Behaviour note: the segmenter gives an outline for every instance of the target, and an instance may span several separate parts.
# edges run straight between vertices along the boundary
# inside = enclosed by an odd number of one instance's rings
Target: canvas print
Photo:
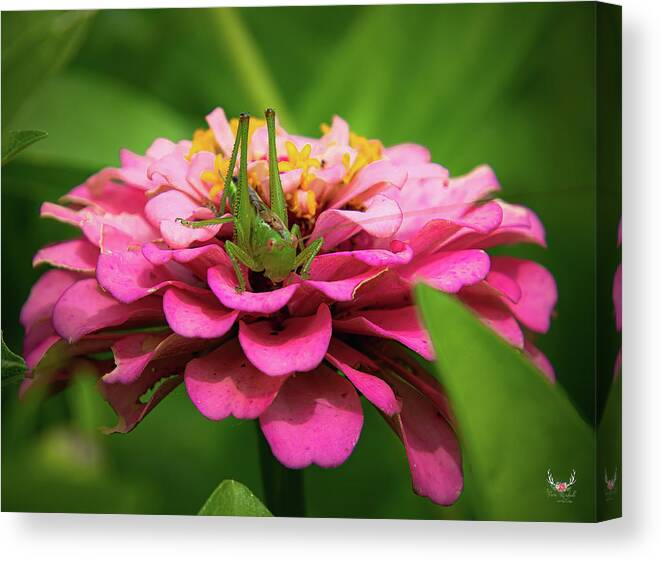
[[[621,181],[621,20],[618,6],[586,2],[557,3],[6,12],[2,14],[2,502],[4,511],[260,516],[552,521],[599,521],[621,515],[622,266]]]

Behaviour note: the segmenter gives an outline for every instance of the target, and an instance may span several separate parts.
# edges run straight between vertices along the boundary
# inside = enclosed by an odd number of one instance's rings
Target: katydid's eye
[[[275,246],[275,240],[271,238],[267,240],[266,246],[268,251],[273,251],[273,250]]]

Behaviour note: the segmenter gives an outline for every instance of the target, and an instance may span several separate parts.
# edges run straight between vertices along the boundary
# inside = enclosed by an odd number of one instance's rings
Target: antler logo
[[[573,488],[576,483],[576,472],[573,468],[568,481],[560,481],[556,482],[550,468],[547,471],[547,482],[548,486],[547,491],[547,495],[560,503],[572,503],[577,491]]]
[[[607,501],[612,500],[616,492],[618,474],[617,473],[617,466],[614,470],[613,476],[610,479],[606,467],[604,470],[605,496]]]

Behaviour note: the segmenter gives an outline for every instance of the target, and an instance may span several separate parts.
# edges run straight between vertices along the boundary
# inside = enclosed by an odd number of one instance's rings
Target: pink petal
[[[278,376],[298,372],[310,371],[318,366],[326,355],[332,332],[331,314],[327,305],[321,304],[314,317],[297,317],[284,320],[281,327],[274,326],[270,320],[260,321],[250,324],[240,321],[239,332],[239,340],[246,355],[253,365],[267,375]]]
[[[119,336],[112,334],[89,335],[83,338],[74,344],[70,344],[66,342],[56,334],[49,319],[34,325],[26,335],[25,346],[32,350],[25,354],[26,365],[39,376],[45,372],[49,378],[55,372],[63,368],[70,363],[70,359],[79,355],[85,355],[109,350],[111,345]]]
[[[114,427],[105,429],[105,433],[126,433],[130,431],[164,398],[182,382],[183,377],[172,375],[182,366],[170,361],[169,365],[161,366],[157,369],[148,369],[145,374],[130,384],[117,383],[109,384],[101,380],[98,387],[100,392],[116,413],[118,417],[117,423]],[[143,402],[142,397],[145,393],[158,385],[158,386],[149,399]]]
[[[225,113],[222,108],[215,108],[206,118],[207,122],[213,133],[217,143],[221,148],[225,157],[229,158],[231,154],[234,142],[235,139]]]
[[[479,201],[483,199],[492,192],[501,190],[497,177],[491,168],[485,164],[474,169],[466,175],[450,179],[445,205],[452,205],[453,216],[459,217]]]
[[[521,288],[521,298],[515,303],[507,300],[505,301],[516,317],[520,321],[529,328],[537,332],[546,333],[550,326],[550,318],[557,301],[557,288],[554,278],[548,270],[536,262],[503,256],[497,256],[492,259],[492,269],[512,279]]]
[[[486,248],[501,245],[524,243],[528,243],[546,247],[545,234],[544,228],[540,220],[533,211],[522,206],[508,204],[501,201],[497,201],[503,210],[503,219],[502,223],[497,230],[487,236],[480,242],[480,246]]]
[[[45,318],[31,324],[25,335],[23,343],[23,355],[28,369],[34,369],[42,360],[48,351],[58,343],[63,341],[57,334],[54,329],[50,318]]]
[[[415,305],[397,309],[369,310],[357,312],[356,316],[345,319],[333,321],[333,327],[340,331],[357,334],[384,337],[398,341],[429,360],[434,360],[434,352],[430,342],[428,334],[419,320]]]
[[[300,283],[293,283],[284,287],[270,291],[256,293],[249,291],[237,292],[238,282],[234,271],[230,266],[218,265],[208,270],[208,285],[223,305],[231,309],[247,312],[270,314],[279,310],[287,304],[300,285]]]
[[[199,204],[188,196],[178,190],[169,190],[155,196],[146,204],[145,213],[151,223],[160,228],[161,234],[171,248],[186,248],[194,242],[201,242],[209,240],[215,237],[221,229],[221,225],[217,225],[200,228],[190,228],[179,223],[176,219],[180,218],[190,220],[200,208]]]
[[[82,218],[79,214],[79,212],[66,207],[48,202],[42,204],[40,211],[40,216],[43,218],[52,218],[60,222],[74,226],[80,227],[82,222]]]
[[[300,185],[303,171],[301,168],[281,173],[281,183],[284,193],[287,194],[295,192]],[[264,194],[268,193],[268,178],[265,178],[264,185]],[[270,201],[266,201],[268,205]]]
[[[37,282],[33,285],[28,298],[21,310],[20,315],[20,322],[27,331],[33,324],[45,319],[49,320],[52,316],[53,308],[58,300],[66,290],[79,280],[85,278],[85,276],[76,272],[60,270],[49,270],[41,276]]]
[[[431,253],[441,248],[445,250],[450,250],[450,242],[461,236],[474,236],[481,240],[487,234],[495,230],[502,223],[502,207],[494,202],[489,202],[474,209],[459,219],[446,219],[442,218],[430,220],[420,231],[411,238],[410,243],[416,255],[423,252]],[[464,244],[456,248],[475,247]],[[455,247],[453,241],[452,250]]]
[[[524,337],[520,327],[515,318],[501,299],[491,296],[486,296],[472,293],[466,290],[459,294],[460,299],[470,307],[477,315],[483,323],[492,329],[508,342],[512,345],[518,348],[523,348],[524,341]]]
[[[382,271],[371,270],[348,279],[333,281],[314,281],[310,280],[303,282],[308,286],[314,288],[327,297],[330,301],[341,302],[348,302],[353,300],[357,291],[362,285],[379,276]]]
[[[151,182],[147,176],[147,171],[153,160],[148,156],[142,156],[134,153],[126,149],[120,150],[120,157],[121,167],[118,171],[118,176],[128,185],[139,189],[143,192],[153,187]]]
[[[208,151],[201,151],[194,154],[190,161],[190,166],[188,170],[186,178],[189,184],[190,184],[195,188],[197,192],[203,195],[203,197],[208,198],[208,193],[209,189],[208,184],[202,181],[201,176],[206,171],[213,171],[215,168],[215,154]]]
[[[404,143],[386,148],[383,152],[385,157],[387,158],[396,165],[405,165],[420,164],[430,162],[431,158],[431,154],[427,148],[423,146],[411,143]]]
[[[291,316],[309,316],[314,314],[323,302],[329,305],[333,303],[333,299],[331,299],[324,294],[303,282],[296,293],[292,298],[287,305],[287,310]]]
[[[107,383],[116,383],[129,384],[135,381],[147,366],[154,354],[155,349],[166,339],[169,334],[161,332],[162,333],[139,333],[131,334],[120,339],[112,345],[112,349],[116,366],[114,370],[104,375],[103,380]]]
[[[91,243],[84,239],[76,239],[50,245],[43,248],[37,252],[33,259],[33,266],[36,267],[42,264],[47,264],[64,269],[85,273],[94,273],[99,253],[99,249]]]
[[[107,214],[101,215],[92,212],[84,208],[80,213],[81,221],[80,226],[87,239],[103,251],[113,250],[123,250],[132,244],[138,244],[159,238],[159,233],[143,216],[124,213],[116,215]]]
[[[258,417],[270,406],[287,377],[271,377],[263,374],[248,362],[237,340],[233,339],[225,343],[210,354],[192,361],[186,367],[184,378],[187,391],[192,402],[205,417],[214,420],[220,420],[230,416],[241,419],[253,419]]]
[[[350,137],[350,131],[349,126],[345,120],[335,114],[328,132],[323,135],[319,142],[325,146],[330,146],[337,145],[342,146],[349,145]]]
[[[457,500],[463,488],[463,481],[461,453],[457,439],[450,425],[429,399],[396,377],[387,374],[387,379],[400,398],[402,405],[402,412],[393,419],[392,425],[404,444],[409,463],[414,492],[441,505],[450,505]]]
[[[104,171],[90,178],[83,184],[73,189],[59,201],[86,207],[91,207],[98,213],[105,213],[118,214],[123,213],[138,214],[143,211],[146,200],[144,190],[127,185],[117,183],[110,178],[103,177]],[[118,170],[113,170],[112,175],[121,179],[122,175]]]
[[[386,268],[373,268],[343,253],[320,255],[313,262],[310,271],[310,279],[303,281],[305,286],[311,287],[328,297],[332,301],[351,301],[354,297],[357,290],[364,284],[380,275]]]
[[[330,209],[322,212],[317,219],[311,239],[315,239],[324,236],[323,248],[328,249],[332,248],[363,230],[368,234],[377,238],[390,238],[396,233],[402,223],[402,212],[398,204],[391,199],[377,194],[366,211],[346,211],[334,209]]]
[[[64,292],[55,305],[53,312],[53,325],[57,333],[63,338],[70,342],[76,341],[83,336],[104,328],[144,322],[160,321],[163,317],[161,299],[156,297],[148,297],[131,304],[124,304],[117,301],[99,287],[95,279],[84,279],[75,283]]]
[[[61,340],[53,328],[52,319],[53,309],[57,301],[66,290],[79,280],[86,276],[74,272],[59,270],[51,270],[42,275],[32,288],[29,296],[21,311],[20,320],[25,329],[25,335],[23,343],[23,354],[29,370],[35,368],[49,350]]]
[[[179,191],[173,189],[158,194],[149,200],[145,206],[144,214],[155,227],[159,227],[161,221],[179,218],[188,219],[199,206],[199,203],[187,195]]]
[[[390,189],[383,194],[394,198],[400,205],[404,213],[404,220],[397,234],[398,239],[407,240],[414,236],[430,220],[445,220],[449,221],[460,220],[474,205],[476,201],[469,190],[465,190],[458,186],[456,180],[449,180],[447,170],[436,164],[426,163],[406,164],[408,175],[407,181],[400,191]],[[484,178],[480,176],[487,176],[496,180],[490,169],[488,174],[478,172],[475,179],[468,182],[482,185]]]
[[[183,356],[189,357],[208,346],[208,342],[183,337],[167,332],[145,332],[130,334],[115,342],[112,348],[114,355],[116,366],[114,370],[104,375],[103,379],[105,383],[114,384],[112,383],[130,384],[137,380],[152,361],[161,360],[169,360]]]
[[[222,225],[216,225],[199,228],[193,228],[182,225],[180,222],[173,220],[165,220],[160,223],[161,234],[170,247],[177,249],[187,248],[194,243],[199,242],[205,242],[215,237],[221,229]]]
[[[97,265],[97,279],[100,285],[121,302],[132,303],[161,289],[168,286],[174,286],[191,291],[204,291],[197,287],[202,284],[188,270],[177,264],[172,264],[168,266],[154,266],[144,257],[140,249],[126,251],[100,255]],[[178,266],[177,270],[172,266]]]
[[[393,341],[384,339],[366,342],[361,342],[378,361],[381,369],[385,368],[390,370],[417,389],[422,394],[431,400],[448,421],[452,424],[454,417],[450,407],[449,401],[437,379],[424,369],[409,350]]]
[[[388,270],[360,286],[355,293],[355,297],[351,302],[343,303],[338,303],[335,308],[339,311],[347,312],[367,308],[400,308],[412,304],[411,287],[410,283],[404,280],[401,276],[398,271]]]
[[[212,293],[204,294],[196,294],[170,287],[163,295],[163,309],[168,323],[174,332],[184,337],[209,339],[223,336],[231,329],[239,313],[225,308],[218,301]]]
[[[530,359],[552,383],[556,381],[555,373],[552,365],[546,356],[528,340],[526,340],[524,345],[525,353]]]
[[[188,182],[187,178],[189,163],[185,157],[185,153],[181,150],[175,150],[156,161],[149,167],[148,172],[149,179],[153,180],[156,185],[163,186],[168,186],[176,189],[189,196],[194,200],[203,203],[207,193],[201,193],[193,186]]]
[[[308,188],[314,192],[317,197],[317,200],[324,202],[324,207],[327,194],[331,193],[335,186],[337,184],[341,182],[346,173],[345,167],[340,163],[333,165],[326,165],[326,167],[322,169],[314,169],[314,179],[308,184]]]
[[[49,350],[56,344],[62,341],[53,328],[52,316],[55,304],[66,290],[79,280],[84,279],[84,275],[78,273],[54,269],[44,273],[33,286],[28,299],[21,310],[20,322],[25,328],[25,337],[23,341],[23,354],[29,370],[35,368]]]
[[[162,158],[173,152],[177,150],[177,144],[170,140],[165,138],[156,138],[150,146],[146,151],[146,156],[151,160],[157,160]]]
[[[332,209],[339,209],[348,202],[352,200],[364,201],[373,197],[383,190],[392,186],[399,188],[403,186],[407,178],[407,172],[401,167],[394,165],[391,161],[385,160],[378,160],[367,165],[359,171],[348,185],[343,190],[337,190],[338,196],[329,200],[329,207]]]
[[[484,279],[489,272],[490,262],[488,254],[482,250],[467,250],[454,252],[441,252],[420,258],[416,260],[400,272],[403,278],[411,282],[422,281],[446,293],[456,293],[464,287],[472,285]]]
[[[338,467],[349,457],[359,438],[363,420],[360,401],[350,382],[323,365],[314,371],[290,377],[284,384],[273,403],[260,418],[260,425],[273,453],[283,465],[294,469],[306,467],[313,463],[325,468]]]
[[[379,369],[371,360],[338,339],[334,338],[331,342],[326,357],[330,363],[342,372],[363,395],[373,404],[387,415],[392,416],[400,412],[401,406],[390,386],[383,379],[358,369],[367,367],[373,370]]]
[[[454,215],[452,207],[444,204],[444,193],[447,189],[448,171],[436,164],[425,164],[412,167],[408,167],[408,180],[400,191],[393,189],[386,190],[383,194],[396,200],[402,209],[403,213],[403,221],[397,233],[397,238],[403,240],[409,240],[429,221],[435,219],[452,219]]]
[[[521,288],[515,280],[501,272],[492,270],[489,273],[486,278],[486,284],[497,294],[501,295],[516,304],[521,298]]]
[[[342,251],[319,255],[314,259],[310,272],[310,279],[317,279],[314,274],[314,271],[330,269],[335,270],[345,267],[355,261],[360,262],[369,266],[378,268],[382,267],[399,266],[407,264],[412,260],[413,253],[409,245],[399,241],[395,240],[390,243],[390,250],[382,249],[371,249],[348,251]],[[342,275],[334,275],[337,279]],[[323,278],[329,277],[324,274]]]
[[[142,246],[142,252],[144,257],[151,263],[156,266],[162,266],[167,264],[172,261],[182,264],[195,273],[195,275],[201,279],[205,279],[208,269],[216,265],[223,264],[230,265],[229,259],[220,245],[213,243],[193,248],[178,249],[174,250],[159,248],[156,244],[149,243]]]

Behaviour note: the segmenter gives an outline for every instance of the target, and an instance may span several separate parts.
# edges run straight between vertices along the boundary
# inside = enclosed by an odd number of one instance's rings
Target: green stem
[[[291,128],[295,126],[268,66],[259,49],[258,44],[251,35],[238,10],[231,8],[213,9],[213,22],[217,29],[219,45],[223,52],[227,52],[231,61],[254,105],[262,110],[268,107],[274,107],[278,112],[281,121]]]
[[[304,484],[302,471],[289,469],[282,465],[273,455],[268,443],[258,427],[260,463],[266,505],[275,516],[286,517],[305,517]]]

